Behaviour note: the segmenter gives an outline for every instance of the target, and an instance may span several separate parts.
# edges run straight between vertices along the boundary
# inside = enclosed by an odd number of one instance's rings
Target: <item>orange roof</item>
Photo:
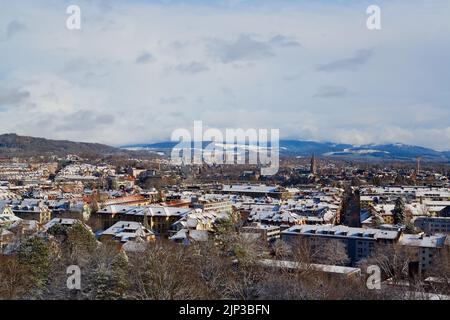
[[[142,202],[147,201],[147,199],[140,195],[129,195],[131,196],[127,196],[111,199],[109,199],[104,202],[104,205],[111,205],[123,203],[132,202]]]

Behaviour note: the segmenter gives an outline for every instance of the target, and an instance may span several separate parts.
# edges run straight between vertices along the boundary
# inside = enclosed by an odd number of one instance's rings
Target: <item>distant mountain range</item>
[[[328,142],[319,142],[295,140],[280,140],[279,148],[281,156],[308,157],[314,154],[318,156],[366,160],[391,160],[414,161],[418,156],[427,161],[445,162],[450,163],[450,151],[438,151],[422,147],[397,143],[376,145],[375,144],[356,146],[348,144],[339,144]],[[42,138],[19,136],[15,134],[2,134],[0,138],[0,156],[25,156],[48,155],[54,154],[59,155],[76,154],[81,156],[88,155],[138,154],[146,153],[164,155],[169,155],[171,151],[178,143],[174,142],[164,142],[148,144],[138,144],[126,145],[119,148],[97,143],[74,142],[65,140],[53,140]],[[237,150],[242,153],[252,150],[257,150],[258,146],[246,145],[237,145]],[[205,148],[211,142],[203,142],[202,147]],[[232,145],[224,145],[228,150],[232,150]]]
[[[124,153],[124,150],[106,145],[102,144],[92,143],[75,142],[63,140],[52,140],[41,138],[23,136],[19,136],[15,134],[4,134],[0,136],[0,156],[29,156],[50,155],[54,154],[60,156],[69,154],[86,155],[100,155]]]
[[[281,156],[310,156],[312,153],[318,156],[354,159],[379,160],[393,160],[412,161],[419,157],[426,161],[450,162],[450,151],[438,151],[428,148],[417,146],[398,143],[390,144],[382,144],[378,145],[374,144],[356,146],[348,144],[340,144],[328,142],[321,142],[294,140],[280,140],[279,147]],[[130,150],[146,150],[154,152],[161,152],[169,155],[172,149],[178,142],[162,142],[150,144],[138,144],[122,146],[122,148]],[[236,148],[242,152],[249,149],[250,146],[238,145]],[[211,142],[203,142],[203,148],[210,143]]]

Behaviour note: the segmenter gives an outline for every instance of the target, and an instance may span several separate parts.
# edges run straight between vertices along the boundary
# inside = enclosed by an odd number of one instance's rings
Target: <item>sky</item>
[[[450,0],[315,1],[299,0],[193,0],[189,1],[103,0],[0,0],[0,132],[116,145],[168,141],[174,129],[192,127],[195,120],[202,120],[205,127],[222,129],[231,128],[279,129],[281,138],[361,144],[378,143],[401,143],[419,145],[441,150],[450,150]],[[366,7],[376,3],[381,9],[381,30],[368,30]],[[81,30],[68,30],[66,7],[77,4],[81,10]]]

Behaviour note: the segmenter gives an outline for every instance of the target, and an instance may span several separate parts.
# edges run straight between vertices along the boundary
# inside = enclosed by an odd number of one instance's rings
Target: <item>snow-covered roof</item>
[[[153,232],[144,227],[141,222],[127,221],[119,221],[109,228],[101,233],[100,236],[107,235],[113,236],[113,237],[121,242],[125,242],[139,238],[145,238],[149,236],[153,235]]]
[[[194,210],[190,208],[173,207],[156,205],[140,206],[114,205],[110,205],[98,211],[101,214],[117,214],[119,213],[125,215],[135,215],[144,216],[146,213],[149,217],[152,216],[183,216]]]
[[[296,234],[326,236],[339,237],[362,238],[384,239],[395,240],[399,235],[399,231],[383,230],[379,229],[367,228],[357,228],[340,225],[336,226],[334,225],[329,224],[325,225],[297,225],[293,226],[282,232],[282,234],[289,234],[293,235]]]
[[[279,268],[298,269],[306,269],[323,272],[330,273],[340,274],[344,274],[348,275],[353,273],[360,274],[361,269],[357,268],[341,266],[334,265],[314,264],[304,264],[299,262],[280,260],[263,259],[259,262],[264,266],[275,267]]]
[[[44,225],[44,230],[47,230],[56,225],[71,226],[78,222],[82,223],[81,222],[81,221],[77,219],[63,218],[54,218]]]
[[[244,184],[242,185],[223,185],[222,190],[223,192],[250,193],[268,193],[279,192],[279,187],[275,186],[257,185],[248,185]]]
[[[447,237],[447,235],[438,235],[440,234],[432,235],[426,235],[422,234],[418,235],[414,234],[405,234],[399,239],[399,244],[403,245],[419,247],[424,247],[433,248],[442,247],[445,243],[445,241]]]

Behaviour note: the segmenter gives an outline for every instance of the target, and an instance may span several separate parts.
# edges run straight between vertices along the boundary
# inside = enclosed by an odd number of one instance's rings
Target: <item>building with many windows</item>
[[[151,241],[155,239],[155,236],[153,232],[145,227],[140,222],[128,221],[119,221],[109,228],[101,233],[98,239],[103,242],[111,241],[115,242],[121,246],[125,245],[130,242],[141,243]],[[131,246],[129,243],[125,248]]]
[[[450,233],[450,217],[417,217],[414,222],[414,226],[418,228],[424,232],[428,234],[443,233],[447,234]]]
[[[434,258],[438,251],[444,247],[447,236],[445,235],[408,234],[403,234],[399,241],[399,244],[406,247],[410,254],[410,260],[411,258],[410,266],[415,263],[417,267],[417,272],[421,273],[429,268],[432,264]]]
[[[96,215],[101,220],[102,228],[106,229],[110,227],[118,221],[131,221],[140,222],[144,224],[148,224],[149,228],[159,236],[167,236],[171,225],[194,210],[190,208],[171,207],[159,205],[137,206],[119,206],[111,205],[113,206],[108,206],[98,211]]]
[[[332,243],[341,242],[345,248],[351,265],[361,260],[370,256],[378,245],[392,244],[398,240],[400,235],[400,231],[385,230],[366,228],[356,228],[339,225],[340,226],[326,225],[296,225],[281,232],[281,239],[287,243],[294,244],[299,239],[307,240],[312,250],[323,247],[326,243]]]

